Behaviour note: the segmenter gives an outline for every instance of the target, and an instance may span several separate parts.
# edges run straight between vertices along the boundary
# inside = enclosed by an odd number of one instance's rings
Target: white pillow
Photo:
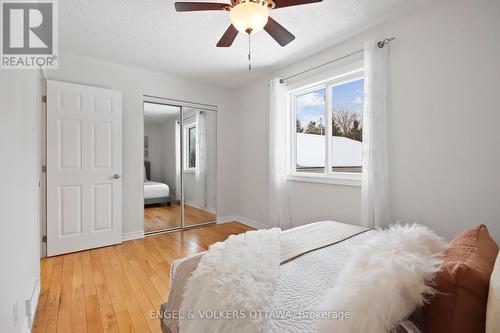
[[[495,264],[494,269],[490,278],[489,292],[488,297],[487,305],[486,322],[486,333],[496,333],[500,332],[500,251],[497,256]]]
[[[318,321],[320,333],[340,332],[345,333],[377,333],[388,332],[402,320],[408,317],[418,305],[422,305],[428,295],[432,295],[434,291],[428,284],[439,270],[441,262],[438,256],[446,246],[446,242],[432,231],[426,227],[414,224],[404,226],[396,225],[387,230],[379,231],[362,245],[352,249],[353,253],[338,277],[335,285],[324,298],[318,309],[321,312],[325,311],[334,312],[338,311],[349,312],[350,316],[349,320],[341,320],[331,319]]]

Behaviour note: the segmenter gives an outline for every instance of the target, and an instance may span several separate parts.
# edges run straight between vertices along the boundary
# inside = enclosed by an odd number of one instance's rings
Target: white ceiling
[[[145,122],[154,123],[162,123],[170,119],[179,118],[180,111],[179,107],[172,106],[159,104],[144,102],[144,118]]]
[[[279,9],[271,12],[271,16],[296,35],[296,40],[284,48],[280,47],[267,33],[261,32],[252,36],[253,71],[248,71],[247,57],[248,41],[246,35],[240,34],[231,48],[216,48],[216,44],[230,23],[229,14],[225,12],[198,12],[176,13],[174,9],[174,0],[59,0],[60,21],[59,26],[61,51],[164,72],[227,87],[241,86],[272,70],[305,57],[337,42],[342,38],[415,8],[425,0],[325,0],[321,3]],[[227,0],[204,0],[215,2],[230,2]]]

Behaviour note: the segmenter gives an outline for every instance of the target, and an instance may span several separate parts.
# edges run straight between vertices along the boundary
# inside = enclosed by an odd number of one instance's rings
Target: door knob
[[[115,179],[119,179],[120,177],[120,175],[118,174],[114,174],[113,177]]]

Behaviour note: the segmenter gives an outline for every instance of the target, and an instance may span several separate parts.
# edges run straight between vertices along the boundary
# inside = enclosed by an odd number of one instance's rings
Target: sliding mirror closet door
[[[216,136],[217,112],[183,107],[183,112],[183,180],[184,202],[184,227],[216,222]]]
[[[181,227],[181,171],[182,162],[181,153],[181,132],[180,123],[181,107],[145,102],[144,108],[144,233],[153,233]]]

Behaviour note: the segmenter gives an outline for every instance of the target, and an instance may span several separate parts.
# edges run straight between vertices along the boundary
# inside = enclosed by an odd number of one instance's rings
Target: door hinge
[[[43,235],[42,238],[42,242],[46,243],[47,241],[47,235]]]
[[[44,165],[42,167],[42,172],[45,173],[47,172],[47,167],[48,166]]]
[[[47,97],[48,96],[44,95],[42,97],[42,103],[47,103]]]

